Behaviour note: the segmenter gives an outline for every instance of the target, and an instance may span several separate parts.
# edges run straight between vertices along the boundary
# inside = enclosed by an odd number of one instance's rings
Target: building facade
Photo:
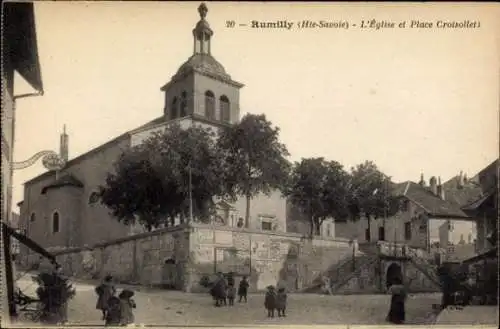
[[[11,220],[12,200],[13,156],[14,155],[16,100],[23,97],[43,94],[43,86],[41,77],[37,43],[33,3],[5,3],[2,7],[3,18],[2,23],[2,103],[1,114],[2,134],[1,149],[2,158],[1,177],[2,190],[1,199],[1,222],[9,224]],[[6,259],[10,259],[10,255],[6,255],[8,250],[2,242],[1,249],[2,268],[0,282],[1,286],[0,290],[2,306],[2,310],[7,310],[8,300],[7,272]],[[34,94],[22,95],[17,94],[14,83],[14,72],[18,73],[36,90]],[[2,235],[2,241],[7,241],[6,235]],[[1,317],[3,322],[6,317]]]
[[[475,183],[482,192],[473,202],[469,202],[463,206],[464,211],[477,218],[477,232],[478,234],[476,246],[479,253],[485,253],[498,246],[497,242],[498,238],[498,218],[499,214],[498,206],[499,202],[498,185],[498,180],[500,169],[500,161],[497,159],[477,174],[474,178]]]
[[[460,209],[459,205],[447,199],[444,192],[442,184],[433,176],[428,187],[423,180],[418,184],[410,181],[393,185],[392,196],[400,199],[400,209],[395,215],[387,218],[372,218],[368,220],[364,218],[354,222],[350,221],[335,224],[336,237],[357,239],[360,244],[372,243],[378,241],[383,241],[406,244],[410,247],[424,249],[430,252],[440,240],[440,227],[445,223],[451,223],[469,232],[475,239],[474,232],[475,220]]]
[[[240,116],[239,93],[243,85],[231,78],[222,65],[212,55],[211,41],[214,34],[206,20],[207,8],[202,4],[199,9],[200,19],[193,30],[193,53],[161,89],[164,94],[163,115],[96,148],[67,162],[65,167],[58,172],[47,172],[26,182],[24,186],[24,200],[20,205],[21,221],[20,225],[29,237],[44,247],[81,247],[124,237],[128,235],[142,233],[144,228],[137,226],[128,227],[120,223],[109,214],[109,210],[99,202],[97,195],[98,187],[103,184],[108,173],[113,170],[113,164],[124,151],[141,143],[155,132],[161,131],[173,123],[185,128],[195,125],[211,128],[216,131],[220,128],[238,122]],[[278,191],[268,195],[259,195],[252,199],[250,218],[247,228],[265,231],[286,231],[286,201]],[[241,219],[245,214],[245,200],[241,198],[231,205],[221,200],[215,222],[216,225],[240,227]]]

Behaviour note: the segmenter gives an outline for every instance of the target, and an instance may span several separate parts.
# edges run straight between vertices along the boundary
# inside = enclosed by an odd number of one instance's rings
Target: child
[[[276,307],[276,294],[274,288],[272,285],[267,287],[268,291],[266,292],[264,305],[268,312],[268,317],[274,317],[274,311]]]
[[[249,285],[248,281],[246,276],[244,276],[240,282],[239,285],[238,291],[239,299],[240,304],[244,298],[246,304],[247,300],[247,293]]]
[[[116,291],[113,285],[111,284],[112,276],[109,275],[105,277],[104,282],[97,287],[95,289],[96,294],[98,295],[98,299],[96,305],[96,309],[98,309],[102,311],[102,318],[104,321],[106,317],[106,313],[108,306],[108,302],[113,295],[114,297],[114,295]]]
[[[108,301],[108,309],[106,313],[105,322],[105,326],[119,326],[121,317],[120,301],[116,296],[112,296]]]
[[[136,304],[132,298],[134,296],[134,292],[130,290],[125,289],[119,294],[120,304],[120,323],[123,327],[134,323],[134,319],[133,308],[136,308]]]
[[[278,291],[276,298],[276,308],[278,312],[278,317],[284,316],[283,317],[287,316],[285,314],[287,302],[287,295],[285,291],[285,288],[279,288]]]
[[[227,293],[227,297],[229,305],[232,306],[234,305],[234,301],[236,292],[236,290],[233,283],[228,285]]]

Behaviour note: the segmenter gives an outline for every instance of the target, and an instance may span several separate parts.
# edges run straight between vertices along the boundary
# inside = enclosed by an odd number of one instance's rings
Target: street
[[[331,296],[311,294],[290,294],[288,299],[287,318],[268,318],[263,306],[264,294],[251,294],[247,303],[240,304],[236,302],[234,306],[215,308],[210,295],[198,294],[189,294],[176,291],[138,289],[134,298],[137,304],[135,315],[135,324],[160,325],[164,324],[173,325],[214,325],[289,324],[303,325],[318,324],[386,324],[385,319],[389,306],[389,296],[383,295],[369,295]],[[102,325],[101,313],[95,309],[96,297],[92,284],[75,283],[77,293],[74,299],[70,301],[68,314],[69,324]],[[428,324],[434,320],[432,304],[440,302],[440,294],[420,294],[409,297],[407,304],[407,324]],[[18,280],[18,285],[25,293],[33,295],[36,288],[29,279]]]

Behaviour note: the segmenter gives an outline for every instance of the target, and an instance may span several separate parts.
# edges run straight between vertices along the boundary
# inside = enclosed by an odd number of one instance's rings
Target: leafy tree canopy
[[[222,168],[213,132],[199,127],[191,127],[185,130],[176,125],[171,125],[163,132],[156,133],[139,145],[135,146],[123,153],[115,164],[115,171],[108,174],[105,185],[100,188],[101,202],[108,207],[116,218],[126,224],[133,223],[137,220],[148,229],[157,228],[160,224],[169,225],[177,217],[182,219],[190,217],[190,207],[189,196],[190,190],[192,195],[193,213],[193,218],[208,219],[213,210],[214,206],[213,198],[224,194],[220,178],[222,174]]]
[[[353,218],[358,218],[363,214],[367,216],[382,217],[385,215],[389,216],[394,214],[397,210],[397,201],[391,192],[392,184],[389,177],[379,170],[377,166],[372,161],[368,161],[351,168],[349,190],[350,190],[349,203],[349,210]]]
[[[314,228],[318,229],[323,221],[328,218],[340,219],[344,219],[348,217],[349,178],[349,174],[344,170],[342,165],[334,161],[327,161],[323,158],[308,158],[295,163],[291,172],[285,195],[286,194],[290,202],[304,214],[309,219],[311,226],[311,233],[313,233]]]
[[[285,157],[289,156],[286,146],[279,141],[279,128],[273,126],[264,115],[247,114],[236,124],[221,131],[218,141],[218,147],[223,157],[224,178],[225,190],[234,198],[238,195],[244,195],[247,199],[246,219],[248,223],[250,198],[262,192],[267,194],[276,189],[281,189],[287,178],[289,168],[289,164]]]

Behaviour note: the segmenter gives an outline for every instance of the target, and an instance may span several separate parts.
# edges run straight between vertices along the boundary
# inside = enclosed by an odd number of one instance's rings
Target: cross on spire
[[[202,20],[204,20],[205,19],[208,12],[208,9],[205,3],[201,3],[199,7],[198,6],[198,11]]]

